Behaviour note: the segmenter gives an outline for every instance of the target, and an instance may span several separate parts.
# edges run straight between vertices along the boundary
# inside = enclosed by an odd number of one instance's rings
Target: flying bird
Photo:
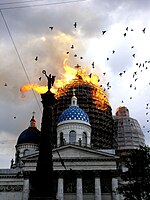
[[[94,63],[93,61],[92,66],[94,69]]]
[[[52,32],[53,28],[51,25],[49,28]]]
[[[124,38],[126,35],[126,33],[124,33]]]
[[[107,62],[109,60],[108,56],[107,58]]]
[[[39,81],[41,81],[41,77],[39,77]]]
[[[103,35],[107,32],[105,31],[106,30],[102,31],[102,35]]]
[[[113,49],[112,53],[114,54],[115,52]]]
[[[126,29],[128,32],[128,27]]]
[[[66,52],[66,54],[69,54],[69,52]]]
[[[92,74],[91,72],[89,75],[90,79],[92,75]]]
[[[38,56],[36,56],[35,59],[36,62],[38,60]]]
[[[16,116],[14,116],[14,119],[16,119]]]
[[[105,77],[106,73],[106,72],[104,72],[103,74]]]
[[[134,48],[134,46],[131,46],[131,48]]]
[[[76,22],[73,24],[76,29],[77,26],[77,22]]]
[[[131,55],[135,58],[135,54]]]
[[[83,57],[80,57],[80,59],[83,59]]]
[[[77,57],[76,53],[74,56],[75,57]]]
[[[119,73],[120,76],[122,76],[122,73]]]
[[[145,35],[145,32],[146,28],[145,28],[142,30]]]
[[[73,50],[74,46],[74,45],[72,45],[71,47]]]
[[[5,83],[4,86],[7,86],[7,83]]]

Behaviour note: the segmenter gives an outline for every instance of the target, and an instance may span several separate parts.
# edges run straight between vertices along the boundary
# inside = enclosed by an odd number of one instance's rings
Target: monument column
[[[53,169],[52,149],[53,147],[53,107],[56,101],[54,94],[50,91],[50,90],[54,83],[55,77],[56,76],[51,76],[51,73],[48,77],[45,70],[43,70],[43,75],[44,73],[48,80],[48,90],[46,93],[42,94],[41,95],[43,107],[43,112],[41,128],[41,137],[39,147],[39,155],[36,170],[36,192],[35,192],[37,200],[55,200],[54,188],[53,177],[54,176]]]

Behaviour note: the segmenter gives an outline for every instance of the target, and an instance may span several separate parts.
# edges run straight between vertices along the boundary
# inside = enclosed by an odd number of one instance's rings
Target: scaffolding
[[[84,110],[88,115],[89,117],[92,130],[91,137],[91,143],[93,148],[98,149],[109,149],[114,147],[115,146],[114,135],[114,121],[112,115],[112,110],[107,98],[107,95],[106,95],[101,87],[97,85],[83,81],[81,77],[77,77],[77,78],[73,80],[70,84],[65,85],[64,87],[59,89],[57,95],[56,94],[57,102],[54,107],[54,130],[57,130],[56,129],[58,118],[64,110],[70,106],[71,100],[73,93],[73,89],[75,89],[75,93],[78,100],[78,104],[80,108]],[[57,140],[57,135],[56,131],[54,131],[54,144],[56,144]]]

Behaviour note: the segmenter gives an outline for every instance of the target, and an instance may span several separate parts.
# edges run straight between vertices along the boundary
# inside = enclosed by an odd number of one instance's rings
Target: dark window
[[[64,145],[63,134],[63,132],[61,132],[60,135],[60,146]]]
[[[87,134],[88,133],[84,132],[82,134],[82,141],[83,145],[87,146]]]
[[[75,144],[76,142],[76,133],[73,129],[71,132],[70,130],[69,137],[69,143],[71,144]]]

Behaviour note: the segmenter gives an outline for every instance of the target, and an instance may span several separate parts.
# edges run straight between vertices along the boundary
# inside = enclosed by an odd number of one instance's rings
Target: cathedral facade
[[[53,127],[53,138],[54,138],[52,151],[53,171],[53,185],[54,199],[61,200],[121,200],[122,197],[118,194],[117,190],[119,182],[118,163],[119,156],[115,153],[117,149],[129,149],[134,147],[138,148],[139,145],[144,145],[144,134],[140,131],[140,126],[135,121],[130,119],[126,108],[123,110],[118,110],[115,117],[112,116],[110,107],[108,106],[106,110],[104,101],[102,110],[94,106],[97,100],[91,99],[90,92],[92,89],[86,91],[87,85],[84,85],[84,88],[80,88],[75,92],[70,89],[67,96],[61,96],[60,100],[54,107],[53,114],[54,120]],[[19,135],[16,145],[15,161],[11,160],[11,169],[0,169],[0,199],[6,200],[32,200],[36,199],[35,180],[37,163],[38,162],[40,138],[41,132],[36,127],[36,121],[34,115],[33,115],[30,121],[30,126]],[[130,135],[130,147],[125,142],[127,137],[127,133]],[[138,126],[137,131],[130,129],[133,126]],[[126,132],[127,127],[123,124],[128,122],[128,131]],[[86,98],[85,94],[89,95]],[[131,124],[129,120],[133,121]]]

